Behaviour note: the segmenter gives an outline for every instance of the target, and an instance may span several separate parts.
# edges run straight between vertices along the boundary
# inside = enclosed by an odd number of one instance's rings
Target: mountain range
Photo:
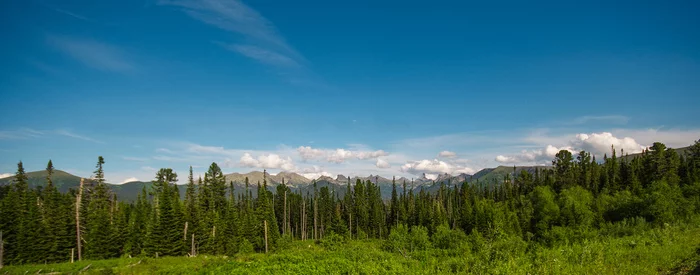
[[[235,173],[225,174],[226,182],[234,182],[236,193],[243,192],[245,188],[245,181],[247,177],[251,188],[257,188],[257,184],[267,180],[268,188],[273,191],[276,186],[283,183],[295,192],[313,192],[313,183],[315,182],[318,188],[328,186],[333,192],[337,192],[339,196],[343,196],[348,184],[354,185],[358,178],[363,181],[368,180],[380,186],[383,199],[388,199],[391,195],[393,179],[386,178],[375,175],[371,175],[364,177],[347,177],[343,175],[338,175],[334,178],[326,176],[313,180],[292,172],[281,172],[275,175],[258,171],[254,171],[247,173]],[[524,170],[533,173],[537,169],[550,169],[552,166],[499,166],[495,168],[485,168],[472,175],[466,174],[453,175],[447,174],[441,174],[435,179],[428,179],[425,174],[412,180],[404,177],[395,179],[397,191],[402,192],[404,180],[409,189],[418,190],[424,188],[429,192],[435,192],[441,184],[460,184],[466,181],[471,183],[478,182],[488,184],[494,184],[502,181],[507,174],[516,175]],[[121,184],[108,184],[121,200],[134,201],[143,188],[150,189],[153,182],[134,181]],[[54,184],[60,192],[68,192],[72,189],[77,190],[81,178],[61,170],[55,170],[52,179]],[[46,186],[47,173],[44,169],[26,173],[31,188]],[[0,186],[11,184],[15,177],[0,178]],[[689,147],[674,149],[680,154],[687,154]],[[621,158],[628,160],[640,154],[631,154]],[[179,189],[181,196],[184,196],[185,187],[180,184]]]

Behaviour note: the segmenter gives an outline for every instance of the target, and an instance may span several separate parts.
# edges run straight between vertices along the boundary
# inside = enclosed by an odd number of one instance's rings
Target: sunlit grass
[[[696,225],[685,225],[645,230],[631,236],[619,237],[600,236],[592,240],[572,244],[547,247],[534,245],[520,249],[510,240],[493,240],[455,250],[430,249],[403,254],[383,250],[381,241],[375,240],[361,241],[355,240],[342,244],[336,249],[328,249],[311,241],[295,241],[286,249],[268,254],[253,253],[231,257],[217,256],[142,258],[129,258],[42,265],[7,266],[0,270],[0,274],[28,274],[57,272],[67,274],[82,272],[81,274],[425,274],[448,273],[499,274],[654,274],[684,271],[694,267],[700,245],[700,228]]]

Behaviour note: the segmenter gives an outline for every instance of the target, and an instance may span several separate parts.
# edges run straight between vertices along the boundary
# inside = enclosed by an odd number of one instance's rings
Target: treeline
[[[231,255],[256,251],[263,252],[283,248],[293,240],[364,239],[388,239],[387,248],[391,250],[429,245],[420,240],[431,236],[436,247],[451,247],[456,239],[449,237],[476,234],[484,238],[510,238],[545,245],[595,238],[597,234],[614,234],[641,226],[657,226],[684,221],[700,212],[700,139],[691,148],[689,153],[682,156],[658,142],[635,158],[618,158],[615,148],[600,161],[584,150],[576,156],[565,150],[560,151],[552,162],[552,169],[538,169],[532,174],[526,171],[506,176],[499,184],[473,182],[443,184],[436,193],[410,189],[406,182],[394,183],[390,201],[382,200],[379,186],[369,181],[348,182],[344,197],[327,186],[318,188],[315,183],[311,191],[293,191],[282,183],[272,192],[268,189],[266,180],[253,186],[246,180],[244,192],[236,192],[234,184],[226,181],[219,165],[212,163],[204,177],[195,180],[190,169],[186,186],[176,185],[179,176],[169,168],[160,169],[156,174],[151,191],[144,188],[135,203],[122,202],[106,187],[103,170],[104,159],[100,156],[92,179],[81,182],[81,187],[64,194],[58,192],[51,180],[53,165],[49,160],[45,188],[30,189],[21,161],[12,184],[0,189],[0,228],[2,232],[4,264],[57,262],[82,259],[101,259],[125,256],[175,256],[205,254]],[[180,198],[178,188],[186,188],[184,201]]]

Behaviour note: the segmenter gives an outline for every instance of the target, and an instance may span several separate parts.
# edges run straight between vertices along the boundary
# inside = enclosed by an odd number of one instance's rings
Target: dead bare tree
[[[265,248],[265,252],[268,253],[268,233],[267,220],[264,220],[264,226]]]
[[[76,213],[75,211],[76,219],[76,242],[78,255],[78,259],[80,262],[81,258],[81,254],[82,250],[81,245],[81,237],[80,216],[80,211],[81,205],[84,186],[84,180],[85,179],[81,178],[80,182],[78,195],[76,199]]]

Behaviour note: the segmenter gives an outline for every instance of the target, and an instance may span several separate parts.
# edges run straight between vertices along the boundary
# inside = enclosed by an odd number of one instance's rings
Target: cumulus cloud
[[[519,154],[507,156],[502,155],[498,155],[495,159],[497,162],[510,164],[517,163],[525,163],[546,164],[551,163],[551,161],[560,150],[568,150],[575,154],[575,151],[570,147],[563,147],[559,148],[548,144],[545,148],[536,150],[524,150]]]
[[[418,175],[419,174],[425,173],[427,178],[428,175],[445,174],[443,173],[452,174],[456,174],[463,173],[472,174],[474,171],[474,169],[456,164],[443,161],[436,159],[432,160],[424,160],[408,162],[401,167],[401,171],[409,173]]]
[[[385,168],[390,168],[391,166],[387,161],[378,158],[375,166],[378,168],[387,169]]]
[[[456,157],[456,153],[451,151],[443,151],[438,154],[439,157],[449,158],[453,158]]]
[[[297,148],[297,151],[302,159],[306,160],[315,159],[319,158],[324,156],[326,152],[322,150],[318,149],[315,149],[309,146],[301,146]]]
[[[128,178],[124,180],[121,182],[119,183],[122,184],[130,182],[138,181],[140,180],[134,177],[129,177],[131,178]]]
[[[286,171],[292,171],[296,169],[290,157],[284,158],[276,154],[269,154],[261,155],[255,158],[249,153],[244,153],[240,159],[239,164],[244,167],[256,168],[273,169],[280,169]]]
[[[379,150],[375,151],[362,151],[356,152],[354,153],[357,158],[363,160],[368,159],[372,159],[377,158],[382,156],[386,156],[389,154],[388,153],[382,150]]]
[[[499,155],[494,159],[500,163],[524,163],[549,164],[551,161],[560,150],[568,150],[575,154],[579,151],[583,150],[596,155],[611,154],[613,145],[618,153],[622,150],[626,153],[640,153],[646,146],[640,144],[631,137],[625,137],[621,138],[615,137],[611,132],[603,132],[601,133],[589,133],[591,134],[580,133],[560,147],[549,145],[542,149],[532,150],[523,150],[521,153],[507,156],[503,155]]]
[[[319,166],[313,165],[312,167],[308,167],[303,169],[299,172],[299,174],[309,179],[317,179],[321,177],[322,176],[332,177],[332,174],[326,171],[321,167]]]
[[[3,178],[7,178],[15,175],[11,173],[3,173],[1,174],[0,175],[0,179]]]
[[[614,146],[616,150],[622,149],[626,152],[631,153],[638,153],[647,147],[637,143],[634,139],[630,137],[618,138],[612,135],[612,133],[604,132],[603,133],[581,134],[576,135],[577,140],[572,142],[574,147],[599,154],[612,152],[611,146]]]
[[[389,155],[388,153],[382,150],[371,151],[359,150],[351,150],[340,148],[334,150],[330,149],[316,149],[309,146],[301,146],[297,148],[298,155],[304,160],[313,160],[325,158],[328,162],[335,163],[342,163],[348,160],[353,159],[367,160]]]
[[[336,149],[336,150],[329,154],[327,158],[329,162],[337,163],[341,163],[353,157],[353,152],[343,149]]]

